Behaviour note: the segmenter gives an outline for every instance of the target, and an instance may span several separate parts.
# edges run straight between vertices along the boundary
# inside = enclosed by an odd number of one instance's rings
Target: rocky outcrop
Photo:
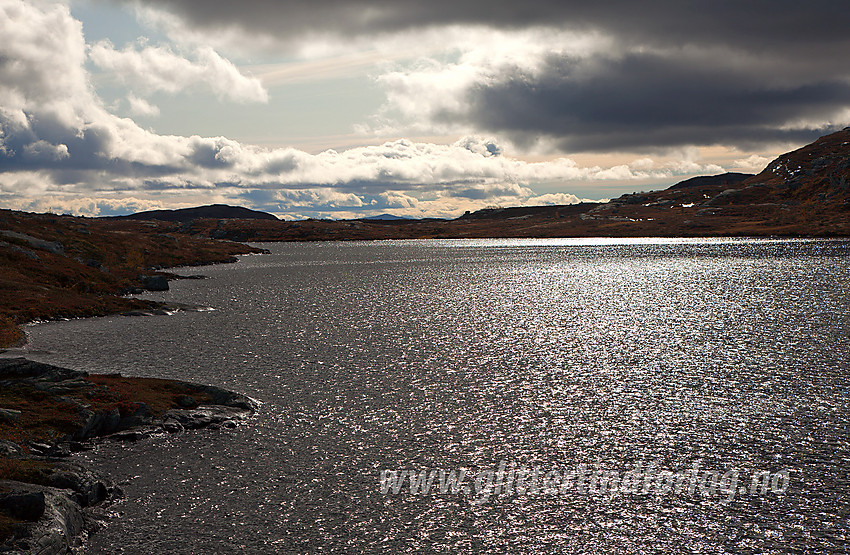
[[[11,239],[21,241],[25,243],[32,248],[48,251],[54,254],[64,255],[65,251],[64,247],[61,243],[57,242],[43,240],[24,233],[16,232],[8,230],[0,230],[0,236]]]
[[[0,479],[0,512],[18,523],[12,535],[0,544],[0,551],[48,554],[73,552],[88,524],[86,509],[97,505],[117,492],[107,482],[84,467],[64,458],[76,451],[89,448],[93,438],[116,441],[136,441],[157,433],[172,433],[203,428],[232,428],[255,411],[257,403],[243,395],[215,387],[178,381],[124,378],[119,375],[91,376],[86,373],[19,358],[0,359],[0,390],[6,403],[17,402],[17,408],[0,407],[0,417],[9,422],[25,420],[30,428],[39,426],[38,414],[33,414],[27,395],[36,400],[53,399],[58,411],[67,413],[73,426],[62,433],[48,429],[50,441],[28,441],[23,445],[0,438],[0,457],[6,459],[8,467],[31,468],[27,482]],[[110,384],[122,391],[130,386],[143,390],[150,404],[169,407],[165,410],[122,396],[115,396]],[[154,391],[163,398],[150,397]],[[33,464],[39,471],[31,471]]]
[[[178,422],[185,428],[194,429],[242,420],[256,411],[256,402],[244,395],[216,387],[173,380],[163,380],[182,393],[174,393],[173,409],[159,413],[143,402],[132,402],[132,409],[127,408],[129,400],[125,400],[121,408],[108,406],[96,408],[85,402],[86,398],[96,398],[100,391],[97,384],[89,379],[88,373],[41,363],[19,357],[0,360],[0,386],[9,390],[23,387],[47,395],[60,397],[70,411],[76,410],[76,422],[74,430],[59,437],[49,444],[31,443],[27,447],[53,455],[58,450],[67,450],[67,445],[96,437],[109,435],[143,426],[169,431],[173,426],[168,422]],[[21,410],[0,407],[0,415],[10,419],[20,418]],[[117,373],[107,378],[122,378]]]
[[[25,505],[30,513],[26,518],[19,518],[22,522],[18,538],[14,542],[3,544],[2,549],[9,552],[48,555],[71,553],[74,548],[81,545],[81,537],[87,525],[83,509],[74,498],[71,491],[48,486],[1,480],[0,487],[6,491],[3,496],[16,499],[15,511],[20,511]]]

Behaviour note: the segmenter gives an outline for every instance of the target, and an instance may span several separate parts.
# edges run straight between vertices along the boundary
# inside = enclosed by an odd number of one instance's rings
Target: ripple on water
[[[194,380],[237,389],[265,402],[257,419],[235,431],[212,431],[156,438],[131,446],[105,445],[84,458],[122,483],[127,497],[114,508],[124,514],[91,538],[93,552],[302,552],[306,550],[429,552],[734,552],[833,551],[843,548],[847,528],[849,319],[847,241],[650,240],[477,240],[265,245],[273,254],[200,270],[212,280],[174,282],[164,300],[213,307],[216,311],[137,319],[108,318],[40,325],[29,329],[33,358],[78,368]],[[569,469],[580,463],[623,472],[653,460],[666,469],[684,470],[697,460],[703,469],[739,469],[743,487],[756,471],[790,469],[791,483],[785,495],[738,495],[728,504],[719,495],[583,495],[574,488],[561,495],[496,495],[480,505],[463,495],[381,495],[377,482],[381,468],[492,469],[502,460],[547,469]]]

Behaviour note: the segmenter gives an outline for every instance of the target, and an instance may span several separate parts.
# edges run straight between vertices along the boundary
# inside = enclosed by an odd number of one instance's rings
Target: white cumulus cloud
[[[21,0],[0,0],[0,131],[0,199],[6,206],[39,207],[95,214],[136,207],[181,204],[190,199],[241,202],[283,213],[291,209],[300,214],[327,212],[341,214],[393,208],[411,215],[454,215],[491,204],[516,205],[536,198],[541,202],[573,200],[571,196],[556,198],[536,195],[534,185],[592,181],[666,177],[704,168],[692,159],[681,167],[646,164],[611,168],[581,166],[567,158],[530,162],[511,157],[498,139],[469,135],[449,145],[398,139],[380,144],[314,154],[291,148],[265,148],[222,137],[163,135],[141,127],[132,119],[118,117],[105,106],[92,87],[86,65],[88,57],[102,69],[119,74],[129,82],[145,79],[139,90],[172,92],[202,85],[231,100],[263,100],[266,94],[259,82],[240,73],[236,67],[210,49],[198,48],[190,60],[165,47],[128,47],[120,50],[103,41],[87,48],[81,26],[63,3],[34,3]],[[131,94],[126,100],[135,114],[155,115],[155,106]],[[122,205],[120,198],[137,199]]]
[[[210,47],[197,47],[189,58],[176,53],[166,46],[144,46],[140,48],[129,46],[118,50],[107,39],[90,46],[89,59],[101,69],[109,72],[137,89],[151,92],[160,91],[175,93],[194,88],[206,88],[222,99],[237,102],[268,102],[268,92],[258,78],[245,75],[230,61],[222,57]]]
[[[146,99],[139,98],[133,94],[129,94],[127,97],[127,101],[130,111],[133,115],[153,117],[159,116],[160,112],[158,107],[149,103]]]

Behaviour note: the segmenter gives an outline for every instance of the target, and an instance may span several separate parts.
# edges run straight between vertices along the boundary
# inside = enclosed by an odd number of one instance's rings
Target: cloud
[[[300,214],[365,212],[393,207],[418,215],[449,215],[491,204],[518,204],[537,196],[534,186],[605,180],[668,178],[675,175],[687,176],[704,168],[695,158],[683,166],[647,164],[609,168],[594,166],[583,167],[565,157],[531,163],[506,155],[508,148],[493,136],[470,134],[449,145],[398,139],[381,144],[313,154],[292,148],[265,148],[222,137],[162,135],[140,127],[134,120],[113,115],[94,91],[86,68],[87,50],[80,23],[70,15],[67,5],[0,0],[0,107],[0,198],[6,206],[45,206],[92,214],[132,208],[130,204],[115,204],[117,198],[126,197],[152,204],[180,204],[195,199],[207,200],[250,199],[257,207],[270,206],[280,213],[292,210]],[[160,91],[171,67],[188,67],[191,75],[199,64],[241,79],[199,55],[195,61],[186,61],[170,51],[153,48],[117,50],[101,42],[95,56],[130,80],[152,71],[151,88]],[[131,96],[127,100],[139,111],[151,113],[152,106]],[[195,86],[200,82],[190,75],[180,85]],[[513,57],[527,59],[533,47]]]
[[[131,114],[139,116],[155,117],[159,116],[160,112],[158,107],[151,104],[145,100],[137,97],[132,93],[127,96],[127,101]]]
[[[47,195],[33,199],[17,199],[10,203],[10,207],[18,210],[41,213],[49,212],[54,213],[64,213],[91,217],[117,215],[163,208],[160,202],[132,197],[122,198],[70,197],[59,195]]]
[[[418,28],[457,25],[483,25],[501,30],[545,26],[574,29],[597,29],[632,42],[681,45],[698,43],[735,44],[748,48],[771,48],[810,57],[813,49],[830,48],[834,59],[844,56],[837,46],[849,44],[846,30],[850,25],[850,14],[842,5],[831,0],[813,0],[804,4],[793,0],[777,0],[753,2],[717,2],[713,0],[698,0],[690,2],[613,0],[602,3],[592,3],[581,0],[528,0],[520,4],[510,0],[465,0],[461,2],[440,0],[424,3],[418,0],[346,0],[315,0],[309,3],[275,2],[248,0],[236,3],[223,0],[151,0],[146,3],[179,18],[192,28],[219,33],[235,29],[261,40],[285,41],[297,38],[334,34],[346,37],[371,36],[382,33],[408,32]]]
[[[388,208],[416,209],[420,203],[419,200],[414,197],[408,195],[401,191],[386,191],[379,194],[383,207]]]
[[[515,143],[531,146],[543,139],[562,151],[636,151],[689,144],[707,145],[724,144],[746,147],[767,142],[805,142],[842,127],[850,97],[850,74],[802,75],[796,81],[788,77],[796,69],[764,62],[757,68],[721,53],[692,50],[594,53],[586,55],[552,51],[552,46],[539,47],[518,64],[515,59],[483,58],[474,50],[449,65],[432,60],[386,73],[377,79],[387,89],[387,99],[375,128],[401,129],[408,126],[418,130],[446,133],[478,130],[510,137]],[[773,71],[786,71],[781,79],[772,78]]]
[[[220,40],[241,48],[281,49],[304,56],[351,56],[353,50],[377,51],[399,63],[395,69],[380,72],[377,79],[388,99],[370,129],[395,136],[405,132],[452,134],[500,134],[526,149],[545,147],[558,152],[599,151],[643,151],[687,144],[710,145],[723,144],[749,148],[767,144],[807,142],[850,123],[850,13],[833,0],[750,2],[688,2],[615,0],[610,2],[530,0],[521,4],[504,0],[422,3],[417,0],[354,0],[346,2],[327,0],[297,4],[250,0],[236,4],[217,0],[155,0],[145,3],[148,19],[169,30],[173,39]]]
[[[325,209],[332,208],[356,208],[364,206],[363,199],[355,194],[342,192],[329,188],[282,190],[275,193],[274,198],[278,203],[281,209],[288,210],[295,208],[314,208],[319,206]]]
[[[754,173],[758,173],[765,169],[772,159],[755,154],[754,154],[742,159],[737,159],[733,162],[735,169],[743,172]]]
[[[527,206],[550,205],[561,205],[576,204],[583,201],[575,195],[567,193],[549,193],[528,198],[523,204]]]
[[[196,48],[191,60],[176,53],[166,46],[147,46],[137,49],[130,45],[118,51],[107,39],[90,46],[89,59],[101,69],[108,72],[136,89],[150,93],[160,91],[175,93],[194,88],[207,88],[223,100],[238,102],[268,102],[268,92],[257,78],[243,75],[237,67],[208,47]]]

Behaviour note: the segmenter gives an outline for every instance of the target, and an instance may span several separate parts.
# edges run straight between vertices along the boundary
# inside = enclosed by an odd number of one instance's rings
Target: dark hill
[[[388,221],[407,220],[412,219],[406,217],[394,215],[387,213],[361,218],[359,219],[366,220],[381,220]]]
[[[712,176],[700,176],[688,179],[671,186],[669,189],[680,189],[694,187],[716,186],[723,185],[735,185],[744,181],[749,178],[754,177],[754,174],[747,174],[741,173],[729,172],[723,174]]]
[[[769,164],[763,172],[747,180],[745,185],[767,189],[775,199],[796,204],[807,204],[814,203],[835,208],[847,208],[850,203],[850,126],[838,132],[824,136],[811,144],[781,156]]]
[[[459,217],[458,220],[508,220],[527,219],[535,217],[553,217],[557,218],[574,215],[585,212],[598,205],[598,203],[579,203],[568,205],[550,205],[519,207],[495,208],[486,208],[478,210],[474,212],[468,212]]]
[[[157,210],[141,212],[130,215],[115,217],[119,219],[148,220],[157,220],[171,222],[189,222],[193,220],[206,218],[215,219],[233,219],[278,220],[275,215],[242,207],[219,204],[210,205],[183,209],[167,210]]]

